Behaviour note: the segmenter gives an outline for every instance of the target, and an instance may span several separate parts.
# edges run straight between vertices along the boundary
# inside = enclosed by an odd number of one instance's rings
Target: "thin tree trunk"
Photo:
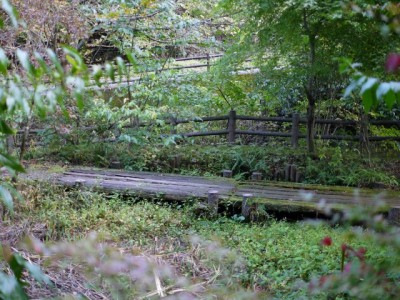
[[[308,104],[307,111],[307,145],[308,151],[311,155],[315,153],[315,141],[314,137],[315,131],[315,99],[312,94],[312,91],[307,91]]]
[[[23,134],[21,143],[20,150],[19,160],[22,161],[24,155],[26,151],[26,145],[30,132],[31,125],[32,121],[32,119],[33,118],[29,117]]]
[[[31,104],[31,110],[28,116],[28,119],[25,128],[22,138],[20,149],[19,158],[20,162],[22,162],[24,155],[26,151],[26,144],[29,136],[32,123],[33,115],[33,111],[35,103],[33,98],[32,97]],[[18,172],[15,172],[15,174],[12,179],[12,182],[15,183],[17,182]],[[34,94],[36,93],[36,89],[35,88]]]
[[[306,9],[304,9],[303,14],[303,26],[305,31],[308,36],[309,40],[309,70],[308,81],[305,90],[308,102],[307,113],[307,145],[308,151],[311,155],[315,154],[315,144],[314,140],[315,122],[315,115],[316,93],[316,77],[314,74],[315,70],[314,70],[316,55],[316,33],[312,31],[309,25],[308,21],[308,17]]]

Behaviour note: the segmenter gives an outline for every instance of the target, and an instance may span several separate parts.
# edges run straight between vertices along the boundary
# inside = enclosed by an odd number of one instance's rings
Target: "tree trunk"
[[[308,102],[307,113],[307,146],[309,154],[314,155],[315,153],[314,133],[315,121],[315,115],[316,93],[316,79],[314,67],[315,67],[316,53],[316,32],[313,32],[310,27],[308,21],[308,17],[306,9],[304,9],[303,14],[303,26],[309,40],[309,68],[308,81],[305,90]]]
[[[315,63],[315,43],[316,43],[314,35],[309,35],[310,59],[310,72],[306,89],[306,94],[308,102],[307,113],[307,145],[308,151],[311,155],[315,154],[315,144],[314,140],[315,128],[315,115],[316,93],[316,76],[312,73],[314,72],[313,68]]]
[[[311,94],[311,96],[307,95],[308,100],[307,115],[307,144],[308,152],[311,154],[315,154],[315,141],[314,137],[315,121],[315,100]]]

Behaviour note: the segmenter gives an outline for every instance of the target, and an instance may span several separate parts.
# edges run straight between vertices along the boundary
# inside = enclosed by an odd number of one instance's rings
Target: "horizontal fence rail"
[[[190,120],[188,119],[175,119],[172,121],[166,121],[166,124],[169,124],[175,127],[178,125],[193,122],[207,122],[228,120],[227,126],[226,130],[184,133],[178,133],[176,128],[172,130],[173,133],[188,137],[199,137],[221,135],[226,135],[229,143],[234,145],[237,135],[246,135],[270,137],[275,137],[290,138],[293,148],[297,147],[300,138],[307,138],[306,134],[302,134],[300,131],[300,124],[306,124],[308,119],[302,118],[296,112],[291,118],[285,117],[261,117],[236,115],[236,111],[230,111],[228,115],[222,116],[198,118]],[[243,130],[237,129],[237,120],[246,121],[282,123],[291,123],[291,132],[278,132],[258,130]],[[335,140],[362,141],[365,137],[362,135],[334,135],[324,134],[320,135],[316,134],[314,138],[326,140]],[[356,126],[360,124],[360,122],[352,120],[320,119],[316,119],[314,124],[323,124],[343,126]],[[391,126],[396,126],[400,128],[400,120],[372,120],[368,123],[372,125]],[[370,141],[400,141],[400,136],[369,136],[366,138]]]

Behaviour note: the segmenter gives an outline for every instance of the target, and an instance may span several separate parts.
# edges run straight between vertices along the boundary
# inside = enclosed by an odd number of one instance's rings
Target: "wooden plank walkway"
[[[372,205],[381,199],[392,207],[400,205],[400,192],[380,190],[354,190],[344,187],[341,191],[336,187],[321,187],[309,185],[290,187],[275,183],[269,183],[265,181],[256,181],[238,182],[232,179],[220,178],[211,178],[142,172],[135,172],[100,169],[73,169],[58,175],[57,179],[58,183],[68,186],[83,186],[137,195],[146,197],[151,196],[158,196],[170,200],[179,200],[183,201],[192,198],[207,199],[209,190],[218,190],[221,200],[241,201],[243,194],[253,194],[255,202],[288,206],[314,207],[322,200],[326,203],[336,205]]]

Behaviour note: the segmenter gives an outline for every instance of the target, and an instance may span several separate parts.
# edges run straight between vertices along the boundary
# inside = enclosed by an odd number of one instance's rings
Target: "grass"
[[[186,277],[197,280],[200,275],[205,276],[200,270],[219,270],[214,272],[209,271],[207,276],[217,278],[207,289],[217,288],[225,294],[239,295],[239,291],[231,288],[239,283],[238,289],[261,291],[280,299],[296,299],[307,296],[307,282],[314,277],[328,274],[340,269],[340,245],[344,243],[368,249],[367,258],[371,261],[378,261],[387,255],[389,250],[376,246],[373,242],[355,237],[347,228],[331,227],[322,223],[293,222],[279,221],[270,218],[262,223],[243,223],[237,217],[223,216],[216,219],[207,219],[197,216],[190,204],[183,206],[167,204],[158,199],[147,201],[139,201],[133,197],[124,197],[88,191],[70,190],[38,183],[34,185],[22,182],[20,189],[25,201],[17,205],[14,219],[4,222],[5,226],[15,226],[19,223],[30,224],[45,224],[44,238],[48,244],[61,240],[74,241],[87,238],[90,232],[97,232],[103,241],[117,245],[127,251],[151,252],[157,254],[178,257],[197,254],[184,262],[174,260],[170,261]],[[326,236],[331,236],[334,242],[332,247],[322,247],[319,242]],[[220,246],[205,250],[198,251],[195,245],[199,243],[211,244]],[[230,254],[224,258],[215,258],[215,253],[226,252],[222,249],[228,249]],[[242,299],[236,296],[224,299]],[[193,237],[198,237],[194,243]]]

